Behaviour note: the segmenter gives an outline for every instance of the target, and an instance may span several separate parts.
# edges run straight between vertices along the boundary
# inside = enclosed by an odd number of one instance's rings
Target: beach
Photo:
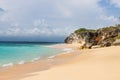
[[[73,45],[70,47],[70,45],[66,45],[66,47],[64,43],[64,45],[57,45],[52,47],[58,48],[62,48],[62,47],[66,48],[70,48],[74,49],[69,51],[69,50],[64,53],[60,53],[60,54],[55,56],[48,59],[45,59],[31,63],[19,65],[14,66],[7,69],[2,69],[4,70],[0,71],[0,80],[120,80],[120,63],[119,65],[120,59],[120,46],[105,47],[101,48],[89,49],[80,50],[79,48],[72,47]]]
[[[120,0],[0,0],[0,80],[120,80]]]

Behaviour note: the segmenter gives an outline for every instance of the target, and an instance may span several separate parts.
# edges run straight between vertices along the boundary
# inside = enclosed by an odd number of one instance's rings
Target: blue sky
[[[75,30],[81,27],[97,29],[98,28],[106,26],[118,24],[119,22],[118,18],[120,15],[120,0],[0,0],[0,40],[13,40],[32,41],[63,41],[65,37]]]

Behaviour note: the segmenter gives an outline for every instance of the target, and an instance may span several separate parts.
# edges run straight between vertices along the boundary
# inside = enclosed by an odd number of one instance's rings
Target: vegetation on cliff
[[[85,32],[94,32],[92,33],[96,32],[96,30],[83,28],[81,28],[75,31],[75,33],[79,34]]]

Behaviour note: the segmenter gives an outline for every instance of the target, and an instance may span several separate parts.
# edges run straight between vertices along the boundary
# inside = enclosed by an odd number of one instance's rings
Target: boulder
[[[120,45],[120,39],[117,39],[117,41],[116,39],[114,43],[113,41],[113,45],[117,46],[115,45]]]

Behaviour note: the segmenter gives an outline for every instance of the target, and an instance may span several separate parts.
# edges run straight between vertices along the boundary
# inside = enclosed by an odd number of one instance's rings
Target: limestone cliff
[[[107,47],[113,45],[118,45],[120,42],[120,25],[115,25],[117,26],[113,26],[97,29],[99,30],[93,30],[89,29],[81,28],[77,30],[73,33],[68,36],[65,40],[65,44],[66,43],[70,44],[75,42],[76,44],[76,42],[79,43],[83,44],[82,47],[83,48],[92,48],[92,46],[96,45],[100,45],[102,47]]]

